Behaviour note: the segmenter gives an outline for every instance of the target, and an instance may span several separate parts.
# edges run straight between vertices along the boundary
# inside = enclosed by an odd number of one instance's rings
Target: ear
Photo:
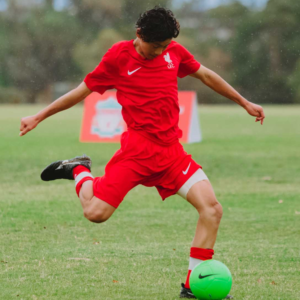
[[[141,39],[141,37],[140,33],[141,29],[139,28],[137,28],[136,31],[136,36]]]

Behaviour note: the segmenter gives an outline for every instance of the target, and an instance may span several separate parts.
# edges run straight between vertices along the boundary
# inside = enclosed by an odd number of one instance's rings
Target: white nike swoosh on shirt
[[[190,167],[191,163],[190,161],[190,164],[189,164],[187,169],[184,171],[182,171],[184,175],[186,175]]]
[[[140,67],[135,70],[130,72],[128,69],[128,75],[131,75],[140,69],[142,67]]]

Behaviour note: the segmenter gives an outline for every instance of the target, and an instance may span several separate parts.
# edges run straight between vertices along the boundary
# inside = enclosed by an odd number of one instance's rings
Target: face
[[[138,42],[139,44],[139,51],[141,55],[147,59],[153,59],[159,55],[161,55],[163,51],[167,49],[168,45],[171,43],[172,39],[168,39],[164,41],[160,42],[150,42],[152,43],[145,42],[143,41],[137,31]]]

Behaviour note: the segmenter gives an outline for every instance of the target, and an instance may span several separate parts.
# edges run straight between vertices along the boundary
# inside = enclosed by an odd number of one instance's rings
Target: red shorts
[[[125,196],[131,189],[140,184],[149,187],[155,186],[163,200],[168,197],[175,194],[181,187],[201,166],[194,161],[191,156],[184,151],[183,147],[179,142],[169,146],[161,146],[141,135],[136,131],[130,130],[122,134],[121,141],[121,147],[107,164],[104,176],[95,178],[93,183],[94,195],[100,199],[117,208],[123,200]]]

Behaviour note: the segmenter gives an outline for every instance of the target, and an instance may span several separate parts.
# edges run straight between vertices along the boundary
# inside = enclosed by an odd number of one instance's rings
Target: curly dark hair
[[[156,6],[154,8],[143,13],[140,16],[136,23],[136,28],[139,28],[141,30],[139,32],[143,41],[148,43],[155,42],[160,42],[164,41],[168,39],[175,38],[179,35],[180,29],[180,25],[174,16],[172,11],[162,7]]]

